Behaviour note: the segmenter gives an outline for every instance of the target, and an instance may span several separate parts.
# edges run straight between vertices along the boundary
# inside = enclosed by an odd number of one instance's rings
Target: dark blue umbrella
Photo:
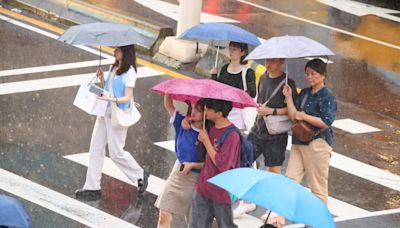
[[[250,168],[239,168],[224,172],[208,180],[210,182],[228,191],[234,198],[238,198],[258,205],[276,212],[282,215],[292,221],[306,224],[316,228],[334,228],[335,226],[332,216],[328,209],[322,201],[302,186],[288,178],[284,176],[269,172]]]
[[[222,23],[205,23],[194,26],[182,33],[179,37],[179,39],[189,40],[210,45],[218,46],[216,62],[218,58],[219,47],[227,47],[231,41],[249,44],[249,45],[256,46],[260,45],[261,43],[257,37],[253,34],[239,27],[230,24]]]
[[[31,218],[29,214],[24,207],[17,199],[10,197],[2,195],[0,195],[0,225],[10,226],[17,227],[31,227]]]

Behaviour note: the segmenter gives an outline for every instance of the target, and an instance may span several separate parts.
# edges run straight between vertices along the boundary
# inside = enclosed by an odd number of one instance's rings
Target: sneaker
[[[138,192],[141,194],[145,192],[147,188],[148,184],[148,178],[150,174],[150,173],[144,170],[143,175],[143,179],[139,179],[138,182]]]
[[[238,218],[242,216],[246,213],[253,211],[256,209],[256,205],[253,203],[249,203],[244,201],[240,201],[240,202],[237,208],[234,209],[233,214],[234,218]]]
[[[79,189],[75,191],[75,196],[77,199],[81,199],[87,201],[95,201],[100,199],[101,197],[101,190],[91,190]]]
[[[282,216],[272,211],[269,217],[269,219],[268,216],[269,212],[268,210],[264,215],[262,215],[261,219],[262,221],[268,223],[266,224],[271,224],[275,226],[276,227],[280,228],[284,226],[285,224],[285,218]],[[268,218],[268,220],[268,221],[265,220]]]

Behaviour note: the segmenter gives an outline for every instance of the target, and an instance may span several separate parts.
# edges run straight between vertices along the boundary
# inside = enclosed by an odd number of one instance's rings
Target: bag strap
[[[303,111],[303,109],[308,98],[309,94],[308,91],[303,98],[302,101],[300,108],[300,111]],[[328,129],[331,127],[324,129],[323,129],[318,128],[318,129],[315,133],[313,129],[313,131],[314,135],[313,133],[313,138],[317,136],[327,129]]]
[[[234,131],[238,132],[239,136],[241,136],[238,129],[236,128],[238,127],[232,126],[230,127],[223,132],[218,140],[218,145],[222,145],[226,138],[231,132],[236,132]]]
[[[110,94],[112,97],[115,97],[113,91],[113,81],[115,78],[116,72],[113,72],[112,67],[110,70],[109,80],[109,84]],[[135,102],[134,102],[133,98],[130,99],[130,104],[129,108],[131,108],[132,109],[134,105],[136,108],[140,107],[140,104]],[[117,104],[112,102],[111,101],[111,105],[115,105],[117,108]]]
[[[309,95],[309,93],[306,93],[302,100],[301,106],[300,107],[301,112],[302,111],[307,100]]]
[[[267,100],[263,105],[266,106],[271,99],[277,94],[279,90],[283,85],[285,83],[285,79],[283,79],[278,85],[270,96]]]
[[[242,70],[242,76],[243,90],[247,92],[248,89],[247,84],[247,72],[250,67],[249,66],[245,66]]]

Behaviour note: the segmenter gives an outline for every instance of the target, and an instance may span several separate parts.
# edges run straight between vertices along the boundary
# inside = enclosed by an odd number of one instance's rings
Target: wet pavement
[[[306,35],[323,43],[339,54],[332,59],[335,63],[329,66],[328,86],[332,88],[339,98],[338,119],[350,118],[383,130],[382,131],[362,134],[353,134],[335,127],[335,141],[333,147],[336,153],[396,175],[400,175],[400,121],[398,117],[400,104],[399,91],[393,83],[400,78],[399,61],[399,50],[368,42],[296,21],[231,0],[218,1],[216,10],[212,7],[213,1],[204,0],[204,11],[233,18],[243,21],[242,26],[264,38],[285,34]],[[95,119],[72,105],[79,85],[60,88],[52,88],[28,92],[17,92],[0,95],[0,168],[15,174],[49,189],[73,198],[75,190],[82,187],[85,179],[86,167],[63,157],[87,152]],[[154,85],[171,77],[160,72],[159,75],[139,78],[135,90],[135,100],[141,104],[142,119],[129,130],[125,149],[131,152],[135,159],[155,176],[166,180],[175,160],[174,154],[170,151],[154,144],[174,139],[168,116],[162,105],[162,97],[148,90]],[[0,20],[0,39],[7,42],[0,42],[0,50],[7,55],[0,57],[0,71],[15,69],[94,60],[98,60],[98,55],[70,46],[4,21]],[[357,170],[345,169],[332,162],[329,182],[330,196],[359,210],[374,212],[400,208],[400,190],[398,181],[393,179],[394,185],[380,184],[358,174]],[[142,197],[138,197],[136,188],[122,180],[103,174],[102,183],[102,197],[101,201],[86,203],[92,207],[140,227],[156,227],[158,212],[153,205],[157,196],[149,192]],[[359,24],[351,26],[335,24],[341,16],[326,10],[326,6],[309,1],[292,5],[287,1],[281,1],[276,4],[271,1],[252,1],[259,4],[289,13],[326,23],[332,23],[354,32],[359,28],[360,20],[350,14],[348,21],[355,21]],[[27,200],[19,196],[33,217],[33,227],[87,227],[83,223]],[[45,79],[94,72],[96,66],[82,68],[0,77],[0,83],[17,83],[28,80]],[[399,212],[379,216],[341,221],[337,223],[337,227],[396,227],[400,222]],[[290,60],[289,70],[300,86],[304,86],[302,68],[306,60]],[[345,215],[347,207],[342,205],[336,208],[339,212],[335,216]],[[0,189],[0,194],[15,196],[12,189]],[[174,223],[174,227],[184,227],[182,218],[178,218]],[[264,210],[259,208],[252,215],[259,218]],[[392,37],[388,37],[387,42],[398,42]],[[370,50],[369,54],[364,54],[362,48]],[[391,26],[385,28],[392,32]],[[298,10],[290,10],[297,6]],[[262,25],[258,21],[266,21]]]

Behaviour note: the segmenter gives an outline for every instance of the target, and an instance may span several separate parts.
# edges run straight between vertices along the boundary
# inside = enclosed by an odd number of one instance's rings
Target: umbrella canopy
[[[251,97],[244,91],[216,81],[215,80],[205,79],[192,80],[182,79],[170,79],[159,84],[153,87],[151,90],[158,92],[162,94],[171,94],[172,99],[182,101],[188,100],[193,103],[197,102],[201,98],[207,98],[218,99],[222,100],[231,101],[233,106],[238,108],[251,107],[256,107],[257,105]]]
[[[335,55],[332,51],[323,45],[318,42],[303,36],[281,36],[279,37],[274,37],[267,40],[253,50],[246,58],[246,60],[270,59],[273,58],[296,58],[305,57],[322,56],[326,56]]]
[[[226,190],[235,197],[246,201],[251,202],[274,211],[282,215],[292,221],[306,224],[316,228],[335,228],[333,218],[328,209],[322,201],[302,186],[288,178],[282,175],[250,168],[239,168],[224,172],[208,180],[210,182]]]
[[[15,227],[31,227],[31,218],[30,216],[23,206],[17,199],[10,197],[2,195],[0,195],[0,225],[10,226]]]
[[[58,39],[63,42],[70,44],[84,45],[101,46],[123,46],[146,42],[144,37],[130,26],[120,24],[112,23],[104,23],[99,22],[95,23],[92,23],[73,26],[66,30]]]
[[[244,43],[255,46],[262,44],[255,35],[239,27],[230,24],[222,23],[205,23],[194,26],[182,33],[179,37],[179,39],[189,40],[197,42],[216,46],[227,47],[231,41],[237,42]]]

